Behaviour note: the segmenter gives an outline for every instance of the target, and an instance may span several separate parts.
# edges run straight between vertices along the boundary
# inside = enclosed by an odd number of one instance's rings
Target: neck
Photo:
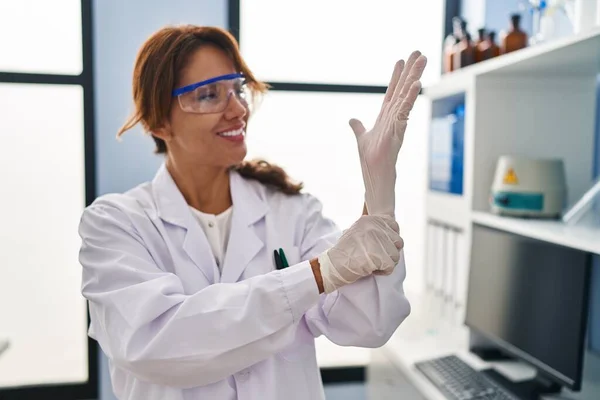
[[[195,164],[190,166],[185,163],[177,163],[172,157],[167,156],[166,167],[185,199],[188,205],[202,212],[212,214],[219,214],[231,207],[232,203],[230,188],[229,172],[227,168]]]

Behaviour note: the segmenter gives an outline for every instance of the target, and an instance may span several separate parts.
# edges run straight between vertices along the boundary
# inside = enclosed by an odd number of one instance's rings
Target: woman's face
[[[223,111],[208,113],[196,113],[183,110],[177,98],[173,98],[166,141],[170,156],[176,159],[188,160],[202,165],[220,167],[229,167],[242,161],[246,155],[245,130],[249,115],[249,110],[247,104],[236,97],[235,93],[230,93],[228,102]],[[216,77],[237,72],[233,62],[224,51],[214,45],[205,45],[193,53],[181,74],[176,84],[178,88]],[[214,96],[214,93],[205,92],[201,93],[189,93],[186,95],[204,100]]]

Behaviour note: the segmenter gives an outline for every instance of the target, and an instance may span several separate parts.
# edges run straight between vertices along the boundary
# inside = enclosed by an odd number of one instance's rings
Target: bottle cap
[[[480,40],[484,40],[486,35],[486,30],[483,28],[479,28],[478,31],[479,38]]]

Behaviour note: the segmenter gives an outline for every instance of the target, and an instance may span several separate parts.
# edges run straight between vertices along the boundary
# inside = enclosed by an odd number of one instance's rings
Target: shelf
[[[468,91],[476,76],[511,75],[526,76],[595,75],[600,67],[600,28],[596,28],[591,31],[555,40],[550,42],[532,46],[446,74],[435,84],[424,88],[423,93],[428,97],[434,100]]]
[[[600,226],[568,226],[558,220],[540,220],[524,219],[498,216],[490,213],[473,211],[471,215],[472,222],[494,228],[536,239],[596,254],[600,254]]]
[[[459,228],[463,229],[466,228],[469,222],[467,202],[464,196],[461,196],[442,192],[428,191],[426,198],[427,204],[426,212],[427,214],[427,218]]]

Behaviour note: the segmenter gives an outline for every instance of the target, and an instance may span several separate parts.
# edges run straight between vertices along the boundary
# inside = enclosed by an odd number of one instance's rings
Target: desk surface
[[[427,307],[426,303],[416,296],[410,297],[413,311],[410,316],[399,328],[383,348],[390,359],[398,368],[428,400],[447,400],[427,378],[416,369],[415,362],[452,354],[457,355],[476,370],[493,367],[516,380],[527,379],[535,375],[535,370],[521,363],[512,362],[486,363],[468,351],[468,329],[464,327],[456,327],[442,321],[436,316],[429,315],[424,311]],[[573,392],[565,389],[561,395],[550,396],[543,398],[550,400],[600,400],[600,357],[586,352],[582,388],[581,392]]]

